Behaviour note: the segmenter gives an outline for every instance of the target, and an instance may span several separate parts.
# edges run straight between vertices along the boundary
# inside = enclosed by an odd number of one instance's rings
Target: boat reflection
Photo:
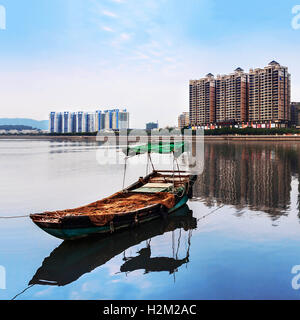
[[[74,241],[66,241],[53,251],[49,257],[45,258],[42,265],[37,271],[28,285],[41,285],[64,286],[75,281],[85,274],[105,264],[116,256],[124,252],[124,259],[125,263],[120,267],[121,272],[129,272],[140,269],[144,269],[145,273],[157,271],[167,271],[173,274],[179,267],[188,262],[191,231],[197,227],[197,221],[193,216],[192,212],[187,205],[164,220],[157,220],[127,231],[122,232],[103,238],[90,238]],[[183,229],[189,232],[189,243],[187,255],[184,259],[178,259],[177,254],[172,258],[163,257],[155,258],[151,258],[151,250],[150,243],[152,238],[162,235],[167,232],[175,231],[177,229]],[[147,247],[139,251],[139,257],[125,258],[125,251],[130,248],[143,242],[147,240]]]
[[[152,272],[158,272],[167,271],[171,274],[177,271],[180,266],[189,262],[189,247],[186,257],[183,259],[164,257],[159,257],[151,258],[151,248],[150,243],[144,248],[137,252],[139,256],[131,258],[123,258],[126,262],[121,266],[120,271],[126,273],[138,270],[145,270],[145,274]]]

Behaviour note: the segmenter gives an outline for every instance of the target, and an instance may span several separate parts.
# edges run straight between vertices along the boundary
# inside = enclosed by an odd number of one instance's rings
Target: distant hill
[[[36,128],[30,127],[32,126],[16,125],[0,125],[0,130],[16,130],[20,131],[25,130],[33,130]]]
[[[3,125],[22,126],[26,126],[42,130],[48,130],[49,128],[49,124],[48,126],[49,121],[48,120],[44,120],[40,121],[31,119],[23,118],[0,118],[0,126]]]

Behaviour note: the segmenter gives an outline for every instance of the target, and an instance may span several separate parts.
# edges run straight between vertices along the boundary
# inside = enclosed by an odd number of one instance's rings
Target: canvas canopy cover
[[[154,153],[163,154],[174,153],[174,156],[177,157],[181,155],[183,153],[187,151],[188,145],[184,142],[172,142],[170,143],[149,143],[145,145],[135,146],[130,146],[122,150],[124,154],[128,156],[132,156],[139,155],[147,153]]]

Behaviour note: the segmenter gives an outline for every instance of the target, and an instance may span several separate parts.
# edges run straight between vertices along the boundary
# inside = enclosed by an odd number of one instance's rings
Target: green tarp
[[[182,154],[182,153],[187,151],[187,144],[183,142],[176,142],[172,143],[149,143],[145,145],[135,146],[130,146],[126,148],[123,149],[123,153],[128,156],[133,156],[148,153],[153,153],[164,154],[173,153],[177,157]]]

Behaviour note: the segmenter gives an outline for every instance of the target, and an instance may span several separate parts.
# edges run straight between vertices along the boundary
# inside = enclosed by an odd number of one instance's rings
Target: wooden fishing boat
[[[79,279],[83,275],[92,271],[102,266],[115,257],[123,253],[127,250],[139,244],[141,244],[162,235],[182,228],[186,231],[190,231],[189,235],[191,236],[191,231],[197,228],[197,219],[193,217],[192,211],[186,205],[162,221],[157,220],[141,225],[136,228],[115,233],[108,237],[91,237],[80,239],[76,241],[64,241],[60,246],[53,250],[51,254],[45,258],[41,266],[36,272],[29,284],[30,285],[39,285],[62,286],[68,285]],[[182,259],[175,258],[170,260],[163,257],[159,257],[163,259],[163,264],[157,260],[155,271],[159,266],[161,271],[165,271],[174,272],[174,264],[177,269],[182,263]],[[128,272],[135,260],[131,258],[126,258],[125,264],[120,267],[120,271]],[[188,240],[187,257],[190,243],[190,239]],[[145,260],[146,265],[148,261],[153,266],[153,261]],[[150,266],[145,268],[149,270]]]
[[[170,214],[185,205],[192,190],[192,186],[197,176],[191,175],[187,172],[178,170],[155,170],[153,166],[153,171],[145,177],[140,177],[139,180],[132,185],[109,197],[79,208],[52,212],[47,212],[40,214],[33,214],[29,216],[35,224],[43,230],[53,236],[66,240],[71,240],[97,234],[110,234],[122,229],[129,228],[160,218],[165,218]],[[147,152],[151,162],[150,152],[154,152],[163,153],[172,152],[175,159],[175,153],[180,155],[180,150],[184,151],[182,143],[174,143],[168,145],[167,149],[165,145],[154,146],[149,144],[142,149],[141,146],[128,148],[124,151],[128,157],[130,156]]]

